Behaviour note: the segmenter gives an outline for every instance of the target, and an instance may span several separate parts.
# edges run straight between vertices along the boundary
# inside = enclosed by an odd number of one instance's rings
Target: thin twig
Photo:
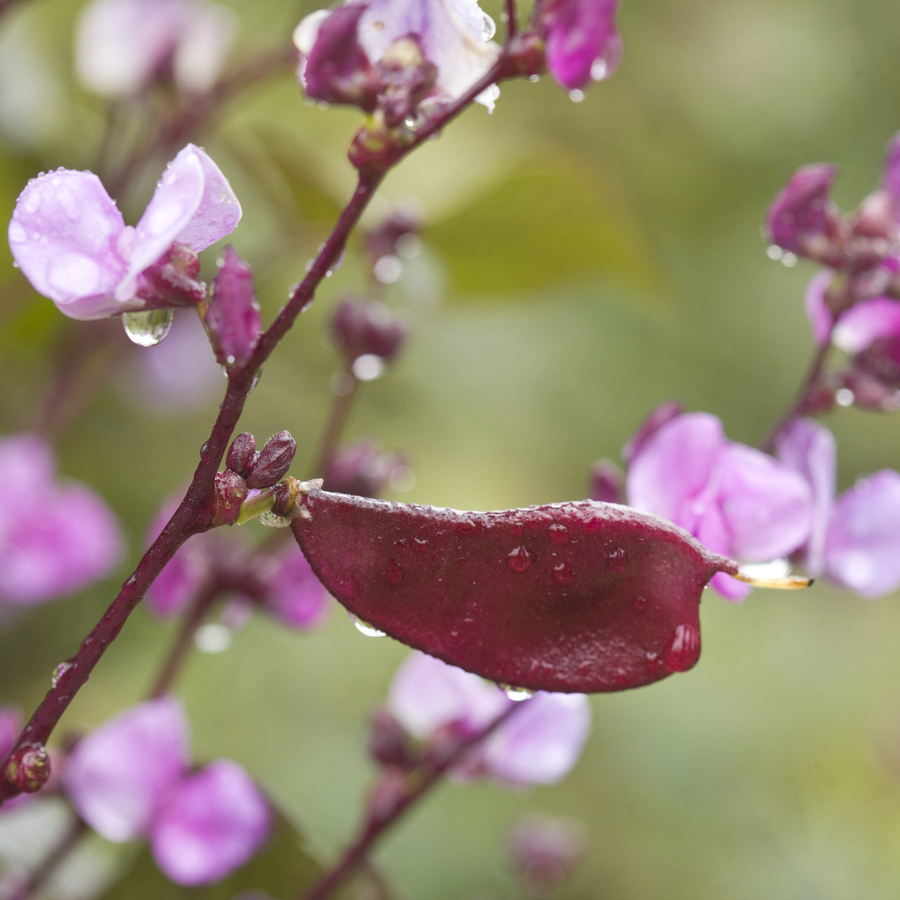
[[[328,421],[320,443],[315,473],[316,477],[324,477],[325,473],[333,458],[342,436],[352,408],[354,400],[358,392],[359,382],[352,372],[352,365],[348,365],[341,373],[350,379],[350,387],[346,393],[335,393]]]
[[[518,33],[517,10],[516,0],[505,0],[506,30],[507,28],[507,41],[509,41]]]
[[[532,701],[524,700],[509,707],[481,731],[460,742],[442,761],[427,767],[417,784],[399,800],[387,815],[369,819],[363,826],[357,838],[348,848],[336,864],[308,891],[301,896],[300,900],[326,900],[356,869],[365,859],[371,849],[399,819],[422,799],[442,780],[443,776],[471,750],[487,738],[519,710],[528,705]]]

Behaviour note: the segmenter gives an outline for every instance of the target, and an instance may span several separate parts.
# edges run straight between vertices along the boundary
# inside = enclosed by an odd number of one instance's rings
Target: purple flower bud
[[[624,478],[621,469],[610,460],[604,459],[596,462],[592,467],[590,485],[590,498],[595,501],[622,504],[624,500]]]
[[[540,31],[545,35],[547,66],[556,81],[570,90],[581,90],[592,82],[606,79],[614,73],[621,59],[622,43],[616,27],[617,0],[544,0],[536,6],[535,17]]]
[[[0,476],[4,484],[0,506],[0,600],[16,604],[36,604],[73,592],[109,575],[121,559],[124,541],[115,518],[100,496],[78,482],[56,482],[52,449],[43,439],[35,435],[21,434],[0,440]]]
[[[410,213],[398,210],[376,228],[369,232],[366,237],[366,247],[372,260],[377,261],[383,257],[396,255],[400,241],[408,235],[415,235],[419,229],[419,223]]]
[[[133,96],[150,86],[154,81],[171,78],[182,91],[195,92],[208,90],[217,79],[236,31],[237,22],[234,13],[222,5],[201,0],[95,0],[84,9],[79,25],[76,44],[76,69],[81,82],[91,90],[109,97]]]
[[[242,365],[249,359],[261,331],[261,315],[254,289],[252,271],[232,247],[228,245],[224,250],[218,274],[213,282],[211,296],[205,320],[221,365]]]
[[[229,470],[215,474],[214,497],[215,506],[212,515],[212,524],[215,526],[235,524],[240,514],[241,508],[248,495],[248,483],[241,476]]]
[[[228,469],[242,476],[247,474],[250,466],[254,459],[256,446],[255,437],[250,433],[241,433],[234,438],[227,453],[226,464]]]
[[[272,815],[266,800],[247,773],[233,761],[217,760],[198,773],[182,779],[174,789],[168,802],[153,822],[151,840],[154,857],[161,870],[175,883],[186,886],[209,884],[224,877],[250,860],[268,837],[272,826]]]
[[[320,23],[302,71],[305,90],[309,97],[323,102],[355,105],[367,111],[374,110],[377,98],[377,87],[372,65],[358,41],[357,32],[360,18],[366,11],[366,5],[344,5],[330,12]]]
[[[332,318],[331,329],[345,356],[351,362],[364,355],[374,355],[386,361],[392,361],[403,347],[407,332],[406,324],[392,313],[388,307],[379,302],[365,302],[347,298],[338,305]]]
[[[806,481],[791,468],[752,448],[725,440],[721,422],[711,414],[697,413],[677,416],[655,431],[632,458],[627,477],[627,495],[629,504],[643,511],[655,513],[686,529],[711,551],[749,562],[769,562],[789,554],[808,541],[812,525],[812,495]],[[719,572],[710,583],[727,598],[740,601],[748,592],[747,586]]]
[[[383,821],[393,815],[399,805],[404,802],[410,792],[410,784],[405,773],[397,768],[388,768],[382,772],[379,778],[366,797],[365,805],[369,820],[373,822]]]
[[[46,784],[51,774],[51,765],[49,755],[42,744],[30,743],[19,747],[9,760],[5,773],[6,780],[23,793],[36,793]]]
[[[815,164],[798,169],[782,192],[778,195],[769,210],[767,224],[770,240],[784,250],[802,256],[810,256],[823,260],[833,249],[835,224],[837,217],[830,200],[830,190],[838,172],[837,166],[828,164]]]
[[[221,171],[202,149],[188,144],[169,165],[136,228],[125,226],[122,216],[95,174],[61,169],[33,179],[19,197],[7,234],[13,257],[36,291],[51,299],[65,315],[78,319],[94,319],[153,307],[145,292],[152,289],[153,278],[141,277],[171,251],[176,242],[197,253],[234,230],[241,216],[241,207]],[[177,248],[168,263],[183,253]]]
[[[408,770],[414,768],[421,760],[420,754],[415,752],[404,729],[393,715],[387,709],[377,709],[371,714],[367,750],[370,756],[382,766]]]
[[[526,886],[530,894],[541,897],[548,897],[558,892],[583,859],[587,848],[584,829],[576,822],[551,816],[537,814],[523,818],[513,827],[508,840],[508,852],[513,871]]]
[[[285,476],[289,470],[296,452],[296,443],[288,431],[283,431],[271,437],[250,467],[250,471],[246,481],[249,487],[255,489],[263,489],[273,486]]]
[[[329,463],[324,476],[325,486],[331,491],[365,497],[379,497],[395,473],[408,468],[405,458],[400,453],[379,453],[375,442],[369,439],[364,439],[337,450]]]
[[[506,784],[543,784],[557,782],[567,774],[579,758],[590,729],[590,704],[582,694],[551,694],[540,692],[528,701],[528,706],[494,731],[477,752],[464,762],[458,774],[483,772]],[[461,736],[477,733],[513,703],[500,688],[485,683],[481,678],[417,652],[408,657],[395,676],[389,695],[389,709],[404,728],[415,737],[425,740],[435,740],[448,729]]]

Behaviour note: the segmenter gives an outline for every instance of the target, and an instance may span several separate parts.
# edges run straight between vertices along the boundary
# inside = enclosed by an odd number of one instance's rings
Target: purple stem
[[[414,787],[400,799],[387,815],[376,818],[369,818],[364,824],[357,838],[348,848],[336,864],[308,891],[297,900],[325,900],[354,873],[372,848],[399,819],[435,787],[447,772],[455,765],[472,749],[487,738],[519,710],[529,704],[529,699],[510,706],[482,730],[460,742],[451,752],[438,763],[426,765]]]
[[[485,89],[497,81],[512,75],[508,54],[504,53],[484,77],[419,131],[413,140],[397,149],[381,171],[361,170],[356,189],[328,239],[322,247],[306,275],[271,325],[261,336],[251,356],[243,366],[230,371],[227,390],[209,437],[200,449],[200,460],[187,491],[176,511],[139,563],[97,625],[83,641],[69,668],[46,695],[19,736],[10,752],[0,765],[0,773],[4,773],[13,754],[25,743],[45,744],[76,694],[87,681],[108,647],[116,638],[154,580],[188,537],[206,530],[211,526],[215,476],[261,368],[300,314],[310,303],[317,287],[337,262],[351,233],[384,176],[385,172],[459,114]],[[5,778],[0,783],[0,805],[20,792]]]
[[[339,444],[356,396],[358,392],[359,382],[353,374],[352,365],[348,364],[343,371],[351,380],[351,389],[345,394],[335,394],[328,422],[322,438],[317,456],[315,477],[323,477],[330,463]]]

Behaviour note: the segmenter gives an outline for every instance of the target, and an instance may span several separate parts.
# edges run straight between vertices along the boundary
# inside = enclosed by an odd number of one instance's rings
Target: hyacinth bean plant
[[[307,15],[267,53],[241,67],[225,67],[238,31],[234,14],[210,0],[90,0],[80,14],[75,45],[76,74],[86,89],[109,100],[111,135],[123,108],[145,106],[144,134],[112,161],[105,141],[93,172],[58,167],[24,184],[9,220],[7,240],[21,279],[84,329],[87,352],[75,354],[62,380],[69,382],[112,342],[107,320],[120,319],[131,342],[160,353],[144,374],[175,405],[200,384],[222,385],[225,393],[186,485],[147,526],[147,546],[99,622],[55,671],[49,693],[29,717],[12,704],[0,706],[0,820],[62,797],[72,826],[39,861],[0,880],[0,899],[43,897],[54,874],[90,835],[147,847],[149,869],[123,867],[120,896],[136,896],[142,879],[160,891],[222,889],[202,896],[312,900],[395,896],[371,863],[374,845],[442,779],[490,779],[509,788],[555,784],[577,764],[592,726],[588,695],[651,686],[700,660],[700,596],[743,602],[754,588],[804,588],[820,577],[869,599],[900,588],[900,472],[883,468],[838,496],[836,440],[817,418],[837,405],[884,412],[900,406],[900,137],[890,142],[880,184],[851,214],[842,215],[829,195],[838,170],[829,164],[801,167],[772,203],[765,226],[770,257],[817,264],[805,301],[816,351],[801,389],[758,448],[729,440],[719,417],[668,402],[649,412],[623,451],[624,471],[606,459],[595,463],[589,500],[480,513],[378,500],[411,474],[405,457],[366,440],[346,444],[343,430],[360,385],[385,373],[409,340],[407,321],[382,301],[419,224],[404,210],[366,228],[361,253],[373,286],[369,297],[345,296],[329,313],[329,330],[342,358],[330,419],[317,442],[315,468],[292,473],[297,422],[264,441],[240,430],[242,415],[262,371],[329,275],[339,277],[349,240],[387,175],[474,104],[494,110],[503,82],[551,77],[574,100],[615,73],[622,55],[617,0],[537,0],[528,14],[505,0],[502,39],[476,0],[350,0]],[[368,751],[380,770],[346,850],[326,866],[301,851],[278,804],[236,761],[195,759],[176,681],[193,647],[218,636],[204,624],[214,609],[234,629],[255,610],[290,629],[315,629],[326,617],[335,599],[366,635],[388,635],[412,648],[369,726]],[[281,310],[266,324],[257,299],[252,263],[226,245],[210,283],[200,280],[203,252],[237,230],[243,209],[227,173],[195,140],[231,96],[266,78],[295,75],[309,102],[355,108],[363,118],[348,151],[357,186]],[[60,477],[54,455],[81,399],[64,395],[33,423],[0,439],[0,623],[121,571],[128,555],[117,517],[95,488]],[[175,641],[143,698],[88,733],[65,732],[65,713],[142,600],[156,617],[177,620]],[[585,850],[578,831],[564,821],[529,819],[513,831],[508,852],[522,896],[549,896],[561,887]],[[129,225],[115,203],[154,170],[161,173],[141,215]],[[182,379],[184,356],[208,366]],[[271,526],[255,543],[245,536],[260,524]],[[288,840],[288,863],[272,855]]]

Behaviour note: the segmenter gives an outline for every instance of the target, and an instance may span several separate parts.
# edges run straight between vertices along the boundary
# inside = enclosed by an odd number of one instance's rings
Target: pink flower
[[[545,35],[547,66],[556,81],[570,90],[583,89],[592,82],[606,79],[614,73],[620,62],[622,51],[622,42],[616,27],[618,0],[544,0],[537,5],[535,12],[539,27]]]
[[[19,198],[7,233],[14,260],[37,291],[52,300],[64,314],[77,319],[94,319],[153,307],[161,286],[149,273],[154,264],[169,265],[160,275],[178,288],[178,276],[190,262],[183,260],[179,248],[187,248],[190,253],[199,252],[233,231],[241,218],[241,207],[221,171],[203,150],[189,143],[170,164],[136,227],[126,226],[120,212],[97,177],[91,173],[61,169],[32,179]]]
[[[836,213],[830,198],[830,190],[838,172],[837,167],[829,164],[816,164],[804,167],[798,170],[772,204],[769,210],[767,224],[770,240],[784,250],[800,255],[818,255],[820,247],[827,245]]]
[[[893,592],[900,586],[900,474],[892,470],[882,470],[862,480],[835,499],[836,471],[836,444],[829,430],[805,418],[795,422],[778,437],[778,456],[807,479],[813,493],[814,511],[813,529],[804,551],[808,571],[813,575],[824,574],[833,581],[863,597],[874,598]]]
[[[791,553],[808,540],[812,522],[812,497],[805,480],[785,465],[757,450],[726,440],[720,419],[704,413],[678,415],[658,428],[635,452],[628,472],[626,488],[629,504],[643,511],[655,513],[686,529],[701,541],[708,549],[747,562],[769,562]],[[744,599],[750,588],[721,573],[710,582],[727,599]]]
[[[115,518],[99,495],[78,482],[56,482],[52,448],[38,435],[22,434],[0,440],[0,469],[5,483],[0,502],[0,604],[36,604],[73,592],[109,575],[121,558],[125,544]]]
[[[591,711],[587,697],[580,694],[555,694],[540,692],[528,701],[527,706],[494,731],[464,763],[461,774],[477,771],[509,784],[548,784],[561,780],[577,762],[590,731]],[[428,741],[443,729],[452,728],[464,736],[473,735],[486,727],[514,702],[499,687],[430,656],[416,652],[407,658],[396,674],[390,689],[388,705],[390,711],[412,736]]]
[[[137,95],[158,79],[171,78],[180,89],[187,92],[198,92],[210,89],[219,75],[237,28],[236,16],[227,7],[204,0],[95,0],[85,8],[78,27],[75,58],[77,75],[87,88],[105,96],[115,97]]]
[[[105,839],[120,843],[148,837],[158,866],[178,885],[199,885],[216,881],[249,861],[271,832],[271,813],[265,799],[244,770],[231,761],[217,760],[196,774],[189,773],[188,726],[181,704],[170,696],[143,703],[116,717],[80,741],[66,762],[63,780],[67,793],[80,816]]]
[[[492,41],[494,26],[475,0],[370,0],[366,3],[345,3],[334,12],[322,9],[305,18],[294,32],[294,43],[315,69],[302,77],[317,84],[324,79],[326,67],[331,84],[337,76],[343,84],[351,82],[354,71],[362,74],[367,65],[379,64],[397,42],[410,38],[414,39],[425,62],[437,68],[433,97],[438,100],[451,100],[460,96],[485,74],[498,57],[500,46]],[[355,30],[358,51],[348,49],[349,34],[340,33],[340,42],[326,30],[324,36],[332,40],[335,51],[325,58],[312,57],[321,30],[328,17],[339,14],[351,30]],[[499,91],[495,86],[481,93],[477,100],[492,110]],[[351,17],[340,11],[347,8],[365,10]],[[341,57],[351,60],[351,70],[347,71]]]

